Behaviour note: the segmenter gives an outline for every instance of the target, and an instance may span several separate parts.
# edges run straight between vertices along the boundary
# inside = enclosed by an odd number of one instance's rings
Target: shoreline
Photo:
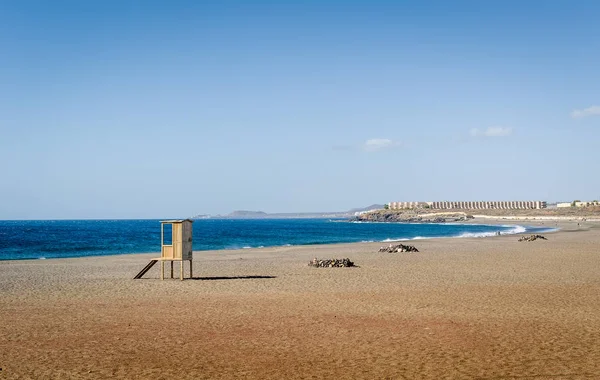
[[[247,251],[266,248],[295,247],[326,246],[334,246],[340,244],[351,244],[374,243],[385,244],[399,242],[410,242],[437,239],[444,239],[487,238],[497,236],[495,235],[469,236],[457,235],[459,236],[450,236],[416,237],[412,238],[388,239],[377,241],[343,242],[312,244],[302,244],[292,245],[288,244],[271,246],[253,247],[245,247],[232,249],[199,250],[193,252],[199,254],[203,252],[222,251]],[[417,223],[395,222],[351,222],[354,223],[365,223],[382,224],[386,223],[423,225],[427,224],[446,225],[470,225],[474,224],[491,227],[495,226],[508,227],[522,227],[527,228],[532,227],[536,228],[543,227],[547,227],[550,231],[543,231],[539,233],[554,233],[561,229],[558,225],[554,226],[546,226],[538,221],[532,221],[531,225],[511,224],[506,224],[507,220],[496,218],[488,218],[484,220],[471,219],[463,222],[433,223]],[[121,253],[92,255],[78,256],[56,257],[23,258],[11,259],[0,259],[0,263],[4,262],[23,261],[35,261],[73,259],[78,259],[119,256],[142,255],[160,255],[160,251],[154,252],[143,252]],[[528,231],[503,233],[502,236],[510,236],[524,234],[528,234]],[[488,234],[488,232],[482,234]]]
[[[193,250],[194,256],[226,254],[231,255],[246,253],[286,251],[292,249],[307,249],[314,248],[320,250],[330,248],[353,246],[370,248],[377,246],[382,247],[387,244],[402,243],[420,244],[429,241],[436,242],[470,240],[474,241],[516,237],[522,235],[528,235],[530,232],[520,232],[497,235],[485,236],[466,236],[419,238],[379,241],[345,242],[322,244],[288,245],[228,249],[204,250]],[[35,262],[46,261],[50,262],[68,260],[92,260],[102,258],[133,258],[131,257],[150,258],[160,256],[160,251],[151,252],[122,253],[103,255],[96,255],[69,257],[51,258],[13,259],[0,260],[0,266],[4,263],[29,262]],[[587,226],[580,226],[579,228],[571,223],[559,224],[558,227],[547,226],[540,222],[537,227],[546,227],[553,230],[540,233],[546,234],[573,233],[583,232],[592,228],[596,228],[600,229],[600,223],[589,222]],[[522,225],[506,225],[503,220],[496,220],[497,223],[481,222],[477,221],[473,222],[457,223],[455,224],[478,224],[492,226],[496,225],[501,226],[513,226],[517,227]],[[536,227],[535,225],[522,227]]]
[[[388,244],[409,242],[413,245],[427,245],[431,244],[440,245],[446,243],[457,243],[463,241],[470,243],[476,243],[480,241],[498,241],[502,240],[513,241],[515,237],[528,235],[528,232],[513,233],[489,236],[445,237],[438,237],[381,241],[344,242],[321,244],[291,245],[272,246],[230,249],[200,250],[193,250],[194,258],[199,257],[209,257],[209,258],[234,256],[239,259],[255,259],[264,254],[313,250],[318,251],[325,251],[337,249],[345,250],[349,249],[358,250],[365,248],[373,252]],[[97,255],[70,257],[26,259],[14,259],[0,260],[0,268],[3,264],[36,263],[42,265],[46,262],[51,263],[66,261],[76,263],[80,261],[91,261],[102,259],[107,261],[133,259],[149,259],[160,256],[160,251],[154,252],[122,253],[104,255]],[[560,223],[558,228],[548,226],[553,231],[541,232],[549,235],[576,234],[593,231],[597,229],[600,235],[600,223],[591,222],[586,225],[577,227],[575,223]],[[480,224],[492,226],[522,226],[520,225],[506,225],[503,220],[496,220],[497,223],[490,223],[468,222],[459,224]],[[537,226],[546,227],[542,222]]]

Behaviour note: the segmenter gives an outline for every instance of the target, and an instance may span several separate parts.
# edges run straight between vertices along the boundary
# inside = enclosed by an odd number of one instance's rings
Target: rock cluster
[[[460,222],[466,221],[468,219],[473,219],[473,216],[462,212],[430,212],[429,210],[421,209],[413,209],[409,210],[379,210],[363,213],[350,219],[350,221],[375,222],[390,222],[413,223],[437,223]]]
[[[380,252],[394,253],[399,252],[419,252],[417,248],[413,246],[400,244],[396,245],[391,245],[391,244],[387,247],[381,247],[379,251]]]
[[[531,235],[529,236],[523,236],[517,240],[520,242],[523,241],[534,241],[538,239],[546,240],[548,239],[541,235]]]
[[[339,259],[321,259],[315,258],[309,262],[308,266],[328,268],[329,267],[351,267],[355,266],[354,263],[347,258]]]

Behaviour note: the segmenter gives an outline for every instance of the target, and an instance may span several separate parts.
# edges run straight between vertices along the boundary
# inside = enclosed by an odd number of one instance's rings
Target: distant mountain
[[[327,212],[286,213],[268,213],[261,211],[238,210],[226,215],[198,215],[193,218],[195,219],[251,219],[270,218],[274,219],[297,218],[346,218],[354,216],[358,213],[366,211],[383,209],[385,205],[374,204],[369,206],[361,208],[355,208],[347,211]]]
[[[237,210],[225,216],[228,218],[264,218],[268,217],[268,214],[264,212],[260,211],[251,211],[241,210]]]

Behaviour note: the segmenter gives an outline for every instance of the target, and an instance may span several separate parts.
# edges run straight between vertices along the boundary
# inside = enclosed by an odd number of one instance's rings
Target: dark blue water
[[[248,220],[196,220],[193,224],[193,250],[237,249],[274,246],[324,244],[350,242],[406,240],[415,238],[492,236],[499,231],[504,234],[524,232],[541,232],[548,229],[517,226],[492,226],[488,225],[376,223],[351,223],[347,221],[320,219]],[[160,252],[160,224],[158,220],[65,220],[49,221],[0,221],[0,260],[53,258],[152,252]]]

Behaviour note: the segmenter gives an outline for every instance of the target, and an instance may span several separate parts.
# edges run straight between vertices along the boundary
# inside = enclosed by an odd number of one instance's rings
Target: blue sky
[[[600,3],[593,1],[353,1],[339,2],[163,1],[24,1],[0,1],[0,159],[2,163],[0,219],[93,218],[156,218],[225,213],[238,209],[278,212],[332,211],[392,201],[540,199],[550,201],[600,198],[599,147],[600,115]]]

